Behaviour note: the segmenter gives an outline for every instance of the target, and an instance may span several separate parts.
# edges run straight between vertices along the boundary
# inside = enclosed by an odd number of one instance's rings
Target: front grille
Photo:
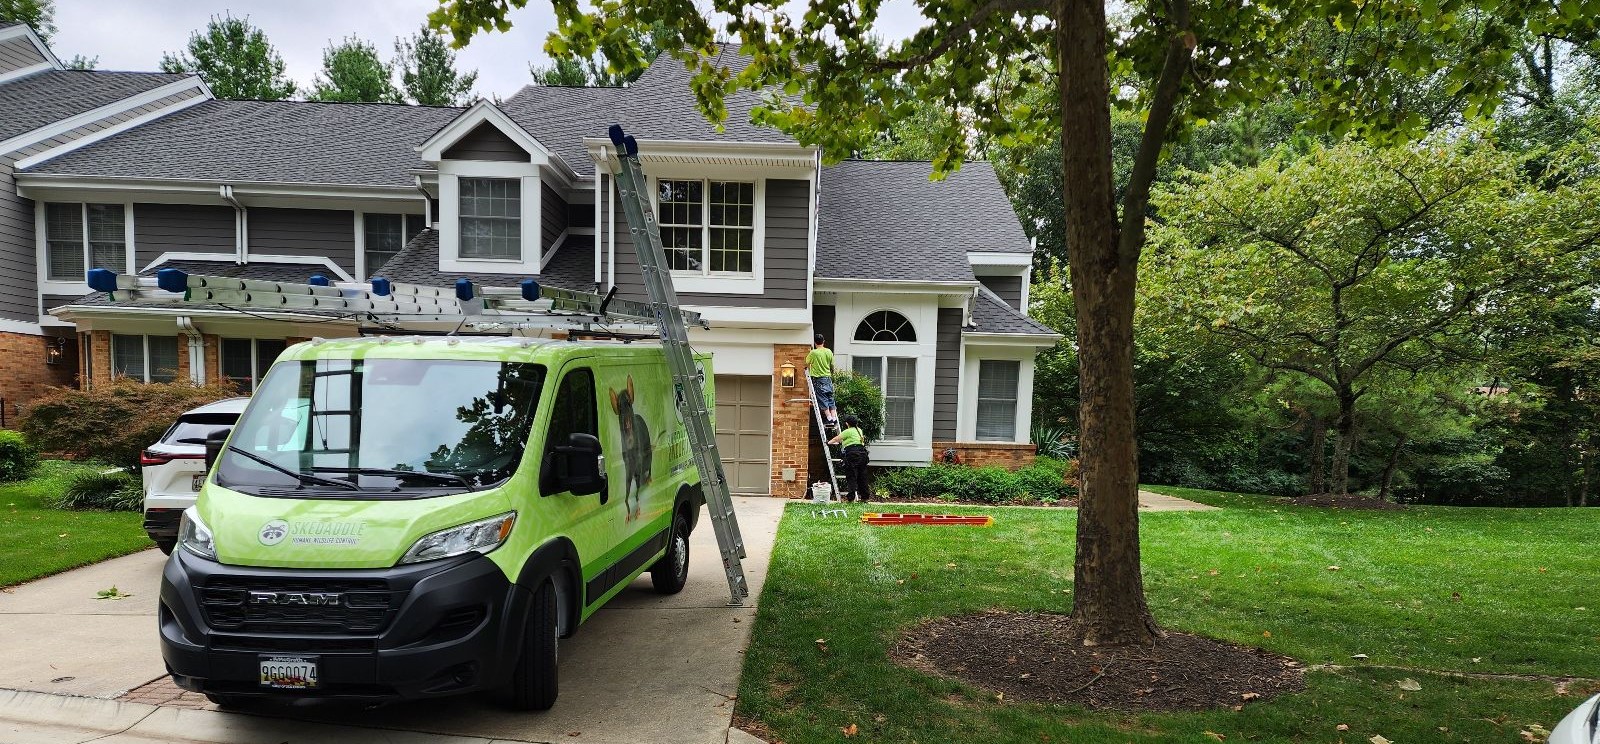
[[[199,599],[209,625],[216,630],[293,633],[378,633],[386,627],[404,600],[406,591],[392,591],[383,580],[281,579],[265,577],[213,577],[206,585],[198,589]],[[311,603],[263,603],[252,601],[252,594],[267,593],[293,599],[305,594],[311,597]],[[336,604],[316,604],[317,598],[338,595]]]

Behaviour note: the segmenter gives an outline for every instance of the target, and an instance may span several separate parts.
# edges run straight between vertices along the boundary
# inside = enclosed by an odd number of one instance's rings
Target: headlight
[[[516,512],[509,512],[501,515],[432,533],[421,538],[405,553],[398,563],[406,564],[451,557],[471,552],[488,553],[501,545],[510,536],[516,517]]]
[[[198,556],[213,560],[217,559],[212,531],[200,520],[196,507],[191,506],[184,510],[179,527],[178,543],[185,549]]]

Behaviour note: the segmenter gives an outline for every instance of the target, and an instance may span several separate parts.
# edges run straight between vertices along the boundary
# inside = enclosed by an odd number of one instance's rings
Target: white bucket
[[[834,487],[825,481],[818,481],[812,485],[811,489],[812,499],[813,503],[826,503],[830,502],[833,495]]]

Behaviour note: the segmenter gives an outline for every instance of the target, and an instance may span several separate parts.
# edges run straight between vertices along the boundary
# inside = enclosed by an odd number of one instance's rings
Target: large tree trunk
[[[1403,433],[1397,435],[1397,440],[1391,452],[1382,475],[1380,490],[1378,496],[1379,500],[1388,500],[1393,478],[1403,449],[1408,440],[1408,436]]]
[[[1122,250],[1113,189],[1105,11],[1102,0],[1060,0],[1056,26],[1061,114],[1065,212],[1072,291],[1076,308],[1080,387],[1081,487],[1077,528],[1073,617],[1078,622],[1087,645],[1153,643],[1158,632],[1147,606],[1142,585],[1137,506],[1137,458],[1134,424],[1132,329],[1137,257]]]
[[[1332,464],[1330,492],[1336,495],[1348,495],[1348,486],[1349,464],[1354,446],[1356,425],[1354,408],[1355,404],[1355,396],[1350,391],[1341,391],[1338,395],[1339,409],[1336,425],[1336,439]]]
[[[1324,493],[1326,485],[1325,477],[1326,473],[1326,446],[1327,424],[1320,416],[1312,416],[1310,423],[1312,434],[1310,456],[1309,493],[1314,495]]]

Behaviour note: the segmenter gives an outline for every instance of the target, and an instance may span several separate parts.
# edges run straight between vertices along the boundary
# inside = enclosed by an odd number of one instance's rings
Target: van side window
[[[545,442],[547,455],[554,447],[566,445],[571,434],[584,433],[599,437],[598,414],[593,373],[589,368],[570,370],[561,380],[553,404],[548,433]]]

